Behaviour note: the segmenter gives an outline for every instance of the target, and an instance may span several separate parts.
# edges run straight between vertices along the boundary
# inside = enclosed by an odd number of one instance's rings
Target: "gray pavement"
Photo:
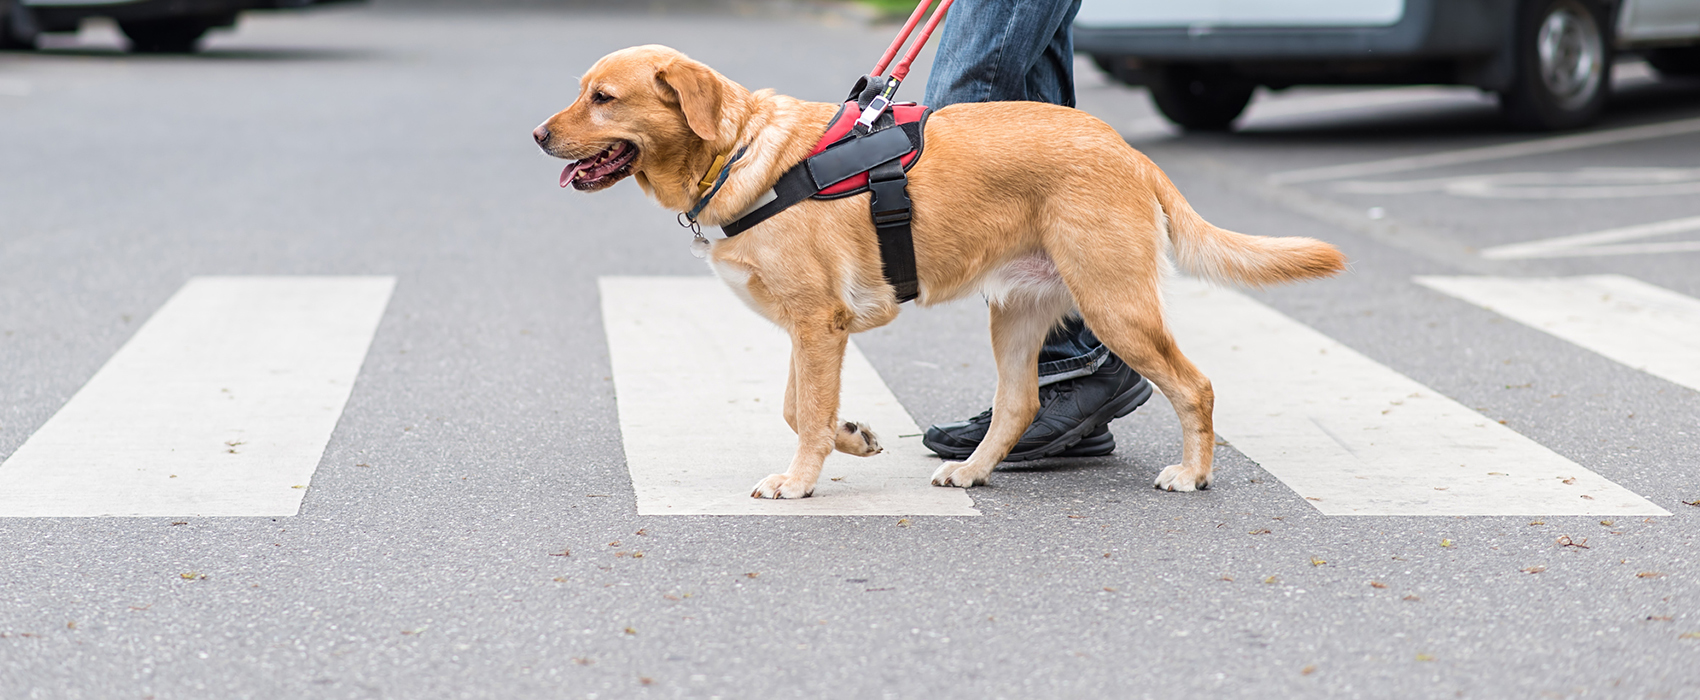
[[[1462,92],[1413,106],[1282,113],[1227,135],[1165,135],[1142,94],[1083,71],[1081,107],[1129,133],[1212,223],[1249,233],[1323,237],[1353,258],[1349,275],[1252,296],[1672,511],[1668,518],[1326,517],[1229,445],[1218,449],[1218,487],[1194,495],[1151,491],[1154,474],[1179,456],[1178,426],[1161,396],[1113,427],[1120,447],[1113,456],[1006,467],[971,495],[984,517],[638,517],[626,471],[595,282],[598,275],[704,275],[676,224],[629,183],[590,197],[555,187],[560,164],[537,153],[527,132],[576,95],[576,76],[604,52],[639,43],[672,44],[748,86],[833,101],[882,49],[891,30],[827,18],[376,7],[250,17],[195,57],[128,56],[101,26],[43,52],[0,56],[0,456],[11,454],[65,402],[191,275],[395,274],[399,285],[298,517],[0,519],[0,698],[1111,697],[1700,698],[1700,507],[1700,394],[1412,283],[1415,274],[1567,275],[1614,272],[1700,298],[1700,253],[1493,261],[1476,254],[1490,247],[1700,214],[1695,195],[1543,200],[1345,193],[1333,182],[1269,185],[1276,172],[1544,138],[1505,130],[1481,100]],[[983,305],[970,301],[907,314],[856,341],[921,426],[981,411],[993,391]],[[1689,135],[1361,179],[1397,181],[1510,172],[1700,166],[1700,135]],[[1631,83],[1598,130],[1700,117],[1700,84]],[[1351,94],[1350,90],[1292,90],[1269,102]]]

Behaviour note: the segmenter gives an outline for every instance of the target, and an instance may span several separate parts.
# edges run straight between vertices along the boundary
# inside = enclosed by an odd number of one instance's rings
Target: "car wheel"
[[[1648,52],[1646,59],[1660,74],[1667,76],[1700,76],[1700,46],[1656,49]]]
[[[1515,74],[1511,87],[1500,93],[1500,110],[1512,124],[1522,128],[1547,130],[1579,127],[1594,121],[1601,113],[1609,93],[1612,55],[1610,42],[1604,38],[1602,28],[1611,26],[1609,13],[1599,3],[1583,0],[1533,0],[1522,5],[1514,39],[1516,55]]]
[[[121,21],[118,26],[130,41],[132,51],[143,53],[191,53],[195,51],[199,41],[213,25],[203,19],[191,17],[171,17],[173,18]]]
[[[0,0],[0,49],[29,50],[35,48],[35,40],[38,32],[29,9],[17,0]]]
[[[1162,72],[1161,77],[1149,86],[1152,98],[1161,112],[1170,120],[1188,130],[1195,131],[1226,131],[1248,104],[1255,86],[1251,83],[1226,77],[1200,75],[1196,70],[1186,67],[1170,67]]]

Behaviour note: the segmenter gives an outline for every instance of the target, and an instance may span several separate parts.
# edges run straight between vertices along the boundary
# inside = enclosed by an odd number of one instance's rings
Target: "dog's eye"
[[[592,96],[593,103],[598,104],[604,104],[613,101],[613,97],[601,91],[597,91]]]

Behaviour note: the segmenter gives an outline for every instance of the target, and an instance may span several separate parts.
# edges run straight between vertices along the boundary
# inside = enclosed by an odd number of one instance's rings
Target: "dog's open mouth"
[[[559,185],[564,188],[570,186],[581,191],[600,189],[614,183],[630,174],[630,167],[638,153],[636,146],[628,142],[620,141],[595,155],[569,164],[562,172]]]

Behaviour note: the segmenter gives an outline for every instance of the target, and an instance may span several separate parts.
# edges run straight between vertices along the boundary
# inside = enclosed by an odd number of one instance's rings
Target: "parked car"
[[[212,28],[234,26],[240,12],[248,10],[296,8],[328,2],[341,2],[350,0],[0,0],[0,49],[32,49],[41,33],[78,31],[83,18],[104,17],[113,19],[127,38],[133,51],[156,53],[187,53],[195,50],[204,34]]]
[[[1158,108],[1169,119],[1189,130],[1225,130],[1242,113],[1256,86],[1432,84],[1472,85],[1498,94],[1503,115],[1517,127],[1560,130],[1585,125],[1598,117],[1609,95],[1611,63],[1619,52],[1641,53],[1662,75],[1700,76],[1700,0],[1242,0],[1085,0],[1075,22],[1075,45],[1118,81],[1147,86]]]

